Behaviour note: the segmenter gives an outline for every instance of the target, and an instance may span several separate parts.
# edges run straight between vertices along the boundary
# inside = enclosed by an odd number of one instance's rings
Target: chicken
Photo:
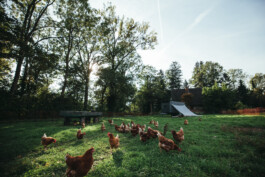
[[[106,129],[103,121],[102,123],[101,130],[103,133]]]
[[[125,133],[125,130],[127,125],[123,122],[122,123],[120,126],[119,132],[121,133]]]
[[[51,137],[47,137],[46,134],[45,132],[41,139],[41,142],[45,149],[46,149],[47,146],[52,143],[56,143],[56,139],[55,139]]]
[[[125,130],[124,128],[125,133],[129,133],[131,130],[131,128],[127,125],[125,125]]]
[[[167,132],[168,128],[168,123],[166,123],[164,127],[164,131],[163,136],[165,136]]]
[[[121,123],[120,127],[123,128],[125,127],[125,123],[123,121],[122,124]]]
[[[143,126],[139,125],[140,128],[144,131],[145,131],[146,125],[144,124]]]
[[[112,150],[112,148],[118,148],[120,144],[119,142],[119,138],[118,133],[116,137],[113,136],[113,134],[108,132],[108,134],[107,134],[109,138],[109,142]]]
[[[123,130],[121,127],[115,124],[115,130],[119,132],[122,132]]]
[[[175,144],[173,140],[165,138],[162,134],[161,136],[161,133],[159,133],[157,134],[159,142],[159,144],[158,145],[160,149],[160,153],[162,148],[163,149],[168,152],[168,151],[173,150],[179,150],[177,151],[181,152],[181,149]]]
[[[139,131],[139,127],[137,126],[132,126],[131,131],[132,136],[136,136],[137,135]]]
[[[149,137],[156,138],[158,133],[160,133],[158,130],[154,130],[151,128],[149,126],[147,132]]]
[[[81,133],[81,129],[80,128],[77,132],[77,139],[82,139],[83,137],[86,133],[84,132],[85,133]]]
[[[154,120],[152,120],[148,123],[150,124],[154,124]]]
[[[85,122],[82,122],[82,128],[85,128]]]
[[[109,119],[108,121],[110,124],[111,125],[115,124],[114,123],[114,121]]]
[[[81,177],[87,175],[92,166],[94,161],[93,156],[94,149],[92,146],[90,149],[86,151],[84,155],[76,156],[77,157],[70,156],[68,153],[65,157],[65,159],[68,169],[67,167],[66,173],[67,177]]]
[[[150,137],[148,133],[143,131],[140,127],[139,130],[140,140],[143,142],[148,141],[146,140],[150,139]]]
[[[159,124],[158,121],[154,121],[154,124],[157,129]]]
[[[184,139],[184,132],[182,126],[178,132],[177,132],[173,130],[171,132],[173,136],[173,137],[177,143],[181,143]]]
[[[184,125],[188,125],[188,121],[187,118],[184,122]]]

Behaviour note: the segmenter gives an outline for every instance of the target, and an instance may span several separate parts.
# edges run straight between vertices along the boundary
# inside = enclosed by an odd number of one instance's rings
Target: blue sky
[[[196,61],[212,61],[217,62],[223,66],[225,70],[238,68],[250,75],[260,72],[265,74],[265,1],[261,0],[110,0],[90,0],[91,6],[95,8],[102,8],[104,3],[111,2],[116,6],[116,11],[118,15],[132,18],[140,22],[144,21],[150,23],[150,28],[158,33],[158,44],[154,50],[143,51],[139,51],[144,64],[148,64],[153,66],[157,69],[161,69],[165,71],[173,61],[179,62],[181,66],[183,74],[183,79],[190,79],[192,75],[192,71]]]

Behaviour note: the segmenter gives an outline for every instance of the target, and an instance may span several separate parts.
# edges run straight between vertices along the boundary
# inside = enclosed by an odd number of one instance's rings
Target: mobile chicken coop
[[[171,101],[167,103],[162,103],[162,107],[161,109],[162,113],[166,113],[168,114],[175,115],[192,116],[199,116],[195,114],[187,108],[184,102],[181,102]]]

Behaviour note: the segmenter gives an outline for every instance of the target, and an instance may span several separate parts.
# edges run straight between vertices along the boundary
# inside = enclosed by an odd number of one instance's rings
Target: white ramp
[[[199,116],[197,115],[192,112],[186,107],[184,103],[178,102],[176,103],[172,102],[171,105],[172,106],[179,112],[185,116]]]

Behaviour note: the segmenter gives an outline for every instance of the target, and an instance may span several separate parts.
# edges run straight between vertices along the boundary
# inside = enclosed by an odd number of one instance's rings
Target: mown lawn
[[[149,125],[150,119],[159,120],[159,130],[163,132],[163,127],[165,123],[169,123],[169,130],[165,137],[172,139],[172,135],[170,131],[174,129],[184,128],[185,138],[184,142],[180,146],[183,152],[171,151],[168,153],[164,151],[160,152],[157,139],[152,139],[144,143],[139,140],[139,136],[133,137],[129,134],[123,134],[119,133],[120,139],[120,148],[111,153],[107,135],[107,131],[116,134],[114,127],[109,125],[106,118],[103,119],[107,130],[102,134],[100,129],[101,123],[86,126],[84,130],[87,134],[83,140],[77,140],[76,135],[76,131],[81,126],[63,126],[63,120],[51,121],[33,121],[10,123],[0,123],[0,166],[1,176],[65,176],[66,165],[65,160],[65,154],[69,153],[74,156],[81,155],[88,149],[93,146],[95,148],[94,157],[95,162],[92,169],[87,176],[155,176],[237,176],[265,176],[265,116],[214,115],[202,116],[202,121],[198,121],[198,117],[178,118],[173,118],[166,116],[126,117],[119,117],[113,118],[115,124],[120,125],[123,120],[126,124],[132,120],[136,123]],[[44,133],[57,139],[57,143],[49,146],[46,151],[41,144],[41,137]],[[190,125],[183,125],[184,119],[188,119]]]

